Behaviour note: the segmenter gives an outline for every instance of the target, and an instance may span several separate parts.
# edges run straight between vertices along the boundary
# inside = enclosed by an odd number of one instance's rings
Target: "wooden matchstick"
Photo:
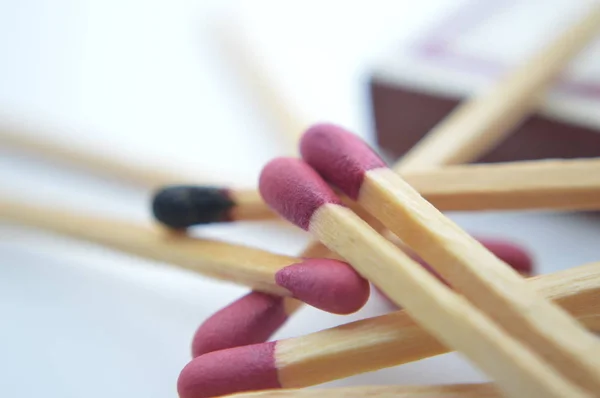
[[[311,123],[294,107],[290,106],[291,100],[276,84],[265,68],[261,63],[256,50],[250,51],[253,47],[248,38],[242,31],[239,24],[235,24],[230,21],[223,21],[216,29],[218,39],[242,79],[252,90],[253,97],[258,100],[267,111],[271,120],[276,128],[286,138],[286,152],[291,156],[297,154],[297,143],[302,133]]]
[[[192,343],[192,358],[211,352],[228,348],[264,342],[287,321],[287,320],[302,304],[298,301],[285,296],[282,303],[281,297],[254,292],[241,297],[213,314],[202,323],[195,333]],[[528,253],[518,246],[506,241],[501,240],[481,238],[480,242],[501,259],[509,264],[522,275],[531,276],[533,271],[533,263]],[[331,252],[320,244],[312,243],[300,258],[318,258],[331,256]],[[393,234],[387,234],[386,238],[407,253],[414,256],[410,249]],[[431,272],[431,268],[421,260],[415,257],[424,268]]]
[[[329,249],[338,253],[365,277],[381,289],[392,301],[406,309],[417,322],[447,346],[463,353],[496,381],[502,390],[510,396],[587,396],[585,392],[564,378],[525,346],[510,336],[470,303],[436,279],[395,246],[380,235],[359,217],[342,205],[340,200],[318,174],[305,163],[297,159],[279,158],[268,163],[262,171],[259,184],[261,195],[270,206],[289,221],[310,232]]]
[[[76,148],[58,141],[44,138],[40,134],[18,127],[13,123],[2,122],[0,126],[0,147],[4,147],[30,154],[49,160],[56,163],[87,171],[99,176],[113,179],[145,189],[155,189],[176,182],[188,181],[192,182],[197,181],[208,182],[212,180],[205,177],[201,178],[187,179],[184,176],[162,170],[139,166],[94,152]]]
[[[225,396],[222,398],[337,398],[362,398],[366,397],[375,398],[498,398],[503,396],[493,383],[474,383],[472,384],[458,384],[436,385],[419,386],[413,385],[394,385],[360,386],[325,389],[300,389],[270,390],[241,393]]]
[[[600,158],[591,159],[559,160],[544,160],[489,164],[481,164],[446,166],[440,169],[419,171],[402,174],[403,178],[419,192],[424,198],[441,211],[514,210],[591,210],[600,209]]]
[[[265,374],[275,374],[279,384],[262,386],[257,388],[295,388],[306,387],[423,359],[449,352],[448,348],[413,320],[406,311],[398,311],[393,313],[357,321],[306,335],[280,340],[259,345],[268,349],[272,357],[267,361],[273,366],[261,368]],[[554,273],[528,279],[527,283],[541,294],[554,301],[568,311],[593,332],[600,332],[600,263],[593,263]],[[193,360],[188,366],[192,370],[196,368],[210,368],[223,361],[240,362],[240,367],[257,368],[259,360],[251,354],[263,350],[255,346],[246,346],[203,355]],[[225,381],[235,379],[238,384],[245,385],[252,380],[243,380],[243,376],[223,367],[223,374],[218,377]],[[215,375],[196,375],[198,389],[210,381],[201,378]],[[262,373],[253,373],[253,379],[267,379]]]
[[[582,13],[583,17],[561,34],[546,47],[532,56],[523,66],[499,81],[490,89],[463,104],[448,116],[411,149],[403,158],[401,167],[395,169],[405,171],[420,170],[446,165],[470,162],[485,153],[499,142],[536,107],[543,98],[543,94],[558,75],[575,55],[585,48],[590,41],[596,36],[600,27],[600,6],[592,5]]]
[[[305,259],[273,254],[262,250],[206,239],[200,239],[150,226],[85,215],[70,211],[23,204],[4,200],[0,202],[0,219],[94,243],[140,257],[167,263],[214,278],[247,286],[259,291],[282,296],[293,296],[324,311],[342,314],[354,312],[363,306],[369,295],[369,284],[348,265],[339,261],[326,259]]]
[[[237,206],[233,206],[229,212],[228,217],[232,220],[258,220],[279,218],[272,210],[265,206],[257,190],[253,189],[234,189],[230,191],[229,196],[232,201]]]
[[[402,173],[402,177],[428,201],[441,211],[522,210],[591,210],[600,209],[600,158],[568,160],[542,160],[507,163],[449,166],[437,169]],[[206,223],[269,219],[278,217],[264,202],[257,191],[216,188],[204,186],[170,186],[162,188],[152,200],[155,218],[165,225],[174,228],[183,228]]]
[[[478,308],[501,325],[508,332],[538,353],[572,381],[591,391],[600,391],[600,344],[595,337],[561,309],[528,288],[522,277],[490,252],[422,197],[394,171],[388,168],[378,156],[357,136],[333,125],[320,125],[312,128],[304,135],[301,144],[301,152],[304,159],[325,178],[374,216],[402,240]],[[316,230],[330,231],[332,223],[340,223],[341,213],[338,206],[322,212],[315,211]],[[331,232],[319,232],[320,239],[331,240],[325,234]]]

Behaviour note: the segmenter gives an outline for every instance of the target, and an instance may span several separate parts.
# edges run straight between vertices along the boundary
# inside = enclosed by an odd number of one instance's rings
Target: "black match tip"
[[[152,209],[154,217],[163,224],[169,227],[179,229],[201,224],[207,224],[217,222],[229,221],[229,211],[235,204],[230,198],[226,189],[214,187],[190,186],[168,186],[157,192],[153,198],[152,203]]]

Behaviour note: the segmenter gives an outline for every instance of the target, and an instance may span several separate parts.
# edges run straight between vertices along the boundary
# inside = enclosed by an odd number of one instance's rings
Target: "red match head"
[[[488,238],[477,238],[479,242],[501,260],[505,262],[518,272],[524,276],[531,276],[535,273],[534,266],[534,261],[530,253],[522,246],[514,242],[502,239]]]
[[[308,164],[301,160],[290,158],[277,158],[269,162],[263,169],[259,181],[259,189],[263,198],[268,205],[289,221],[302,228],[308,230],[311,217],[318,208],[327,203],[341,204],[340,199],[322,178]]]
[[[303,136],[300,143],[300,151],[304,160],[320,174],[323,178],[339,188],[352,199],[357,199],[366,171],[377,168],[387,167],[384,161],[359,137],[338,126],[330,124],[318,124],[308,129]]]
[[[192,356],[196,357],[211,352],[241,346],[265,342],[268,338],[284,324],[288,317],[284,307],[283,298],[259,292],[251,292],[220,310],[207,319],[197,330],[194,336],[192,344]]]
[[[179,376],[177,386],[178,393],[180,398],[206,398],[226,395],[238,392],[281,388],[278,378],[278,374],[275,361],[275,348],[276,342],[270,342],[212,352],[195,358],[184,367]]]
[[[313,259],[307,259],[299,263],[288,266],[277,272],[275,276],[277,284],[289,290],[297,299],[322,310],[337,314],[348,314],[358,311],[368,300],[370,293],[370,284],[348,264],[337,260],[317,258]]]

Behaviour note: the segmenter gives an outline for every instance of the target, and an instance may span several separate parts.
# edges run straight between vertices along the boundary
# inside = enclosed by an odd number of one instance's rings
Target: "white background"
[[[240,65],[234,66],[219,44],[221,26],[233,26],[249,44],[295,112],[307,121],[324,120],[344,124],[373,143],[367,92],[367,75],[380,56],[402,45],[458,3],[447,0],[343,2],[303,1],[81,1],[3,0],[0,5],[0,111],[3,117],[24,120],[42,127],[41,135],[140,164],[172,169],[200,181],[222,181],[252,188],[265,161],[291,151],[280,129],[271,124],[253,94],[239,78]],[[4,225],[0,227],[0,397],[174,397],[177,374],[189,359],[190,339],[196,327],[207,316],[244,293],[246,289],[210,280],[160,264],[119,254],[99,247]],[[149,221],[149,193],[54,166],[0,149],[0,195],[141,221]],[[514,239],[530,249],[543,273],[599,259],[598,219],[558,214],[485,214],[452,216],[471,232]],[[330,385],[461,382],[484,380],[483,376],[454,353],[416,363],[341,380]],[[297,254],[309,238],[295,228],[265,223],[211,227],[195,230],[196,235],[217,237],[288,254]],[[391,310],[376,295],[362,312],[348,317],[334,316],[306,307],[277,334],[276,338],[298,335]]]

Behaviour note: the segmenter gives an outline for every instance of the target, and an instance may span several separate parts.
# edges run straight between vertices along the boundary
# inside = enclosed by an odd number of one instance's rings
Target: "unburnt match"
[[[162,167],[151,168],[117,159],[92,150],[88,150],[64,143],[59,140],[52,140],[45,137],[37,131],[26,129],[19,123],[2,120],[0,124],[0,146],[21,152],[81,171],[86,171],[91,174],[120,181],[133,186],[145,189],[156,189],[167,184],[171,184],[176,181],[202,182],[206,183],[215,181],[207,175],[193,178],[173,172],[169,172]]]
[[[407,385],[397,386],[364,386],[324,389],[295,389],[258,391],[228,395],[222,398],[362,398],[366,397],[377,398],[498,398],[502,396],[497,387],[492,383],[482,383],[478,384],[459,384],[416,386]]]
[[[288,318],[302,306],[302,302],[290,297],[282,297],[256,291],[252,291],[216,312],[202,323],[196,331],[192,341],[192,358],[210,352],[235,347],[264,342],[286,322]],[[318,242],[313,242],[302,253],[300,258],[326,258],[332,254],[327,248]]]
[[[489,164],[478,164],[446,166],[438,170],[425,170],[399,174],[428,201],[440,211],[518,210],[549,210],[568,211],[600,209],[600,158],[564,160],[556,159]]]
[[[300,307],[301,303],[292,298],[266,294],[259,292],[251,292],[214,313],[202,323],[194,335],[192,346],[192,356],[194,357],[214,351],[252,344],[264,342],[287,321],[290,315]],[[512,267],[522,275],[529,276],[533,275],[533,261],[527,252],[517,245],[500,239],[479,238],[480,242],[493,253]],[[300,257],[304,258],[325,257],[331,254],[329,250],[319,243],[313,242]],[[426,270],[433,271],[430,266],[419,259],[415,258]],[[401,244],[391,236],[387,238],[397,245]]]
[[[308,258],[304,259],[274,254],[261,250],[212,240],[195,238],[144,225],[86,215],[64,210],[41,207],[0,200],[0,219],[57,233],[81,240],[98,244],[130,254],[170,264],[214,278],[247,286],[259,291],[280,296],[293,296],[309,304],[326,311],[341,314],[352,313],[361,308],[369,297],[369,283],[345,263],[331,259]]]
[[[386,315],[365,319],[307,335],[266,343],[220,351],[201,356],[191,361],[181,373],[179,381],[179,390],[182,398],[199,398],[257,389],[291,388],[306,387],[339,379],[362,373],[415,361],[448,352],[448,348],[415,322],[406,311],[398,311]],[[593,263],[550,274],[528,279],[527,283],[545,297],[554,301],[568,311],[593,332],[600,332],[600,263]],[[234,368],[219,366],[226,359],[231,363],[239,364]],[[240,369],[254,369],[250,371],[240,372]],[[255,384],[258,379],[264,384]]]
[[[508,332],[531,347],[571,380],[592,391],[600,391],[600,344],[596,338],[565,312],[527,287],[522,277],[500,260],[423,198],[418,192],[393,171],[358,137],[337,126],[322,124],[309,129],[302,138],[301,151],[303,158],[324,178],[338,188],[374,216],[403,241],[476,306],[493,319],[497,320]],[[324,211],[321,218],[315,208],[316,227],[310,227],[320,232],[322,223],[329,228],[334,211]],[[274,206],[286,206],[279,198],[269,194],[270,184],[264,192]],[[293,204],[295,199],[286,193]]]
[[[393,301],[407,310],[425,328],[448,346],[463,353],[495,380],[506,394],[516,396],[532,395],[553,396],[569,395],[586,396],[583,390],[569,382],[517,340],[511,337],[465,299],[445,286],[399,249],[380,235],[361,219],[342,205],[340,199],[312,168],[299,159],[278,158],[267,164],[261,174],[259,182],[260,192],[267,203],[282,216],[301,228],[309,231],[331,250],[341,255],[366,278],[371,281]]]

